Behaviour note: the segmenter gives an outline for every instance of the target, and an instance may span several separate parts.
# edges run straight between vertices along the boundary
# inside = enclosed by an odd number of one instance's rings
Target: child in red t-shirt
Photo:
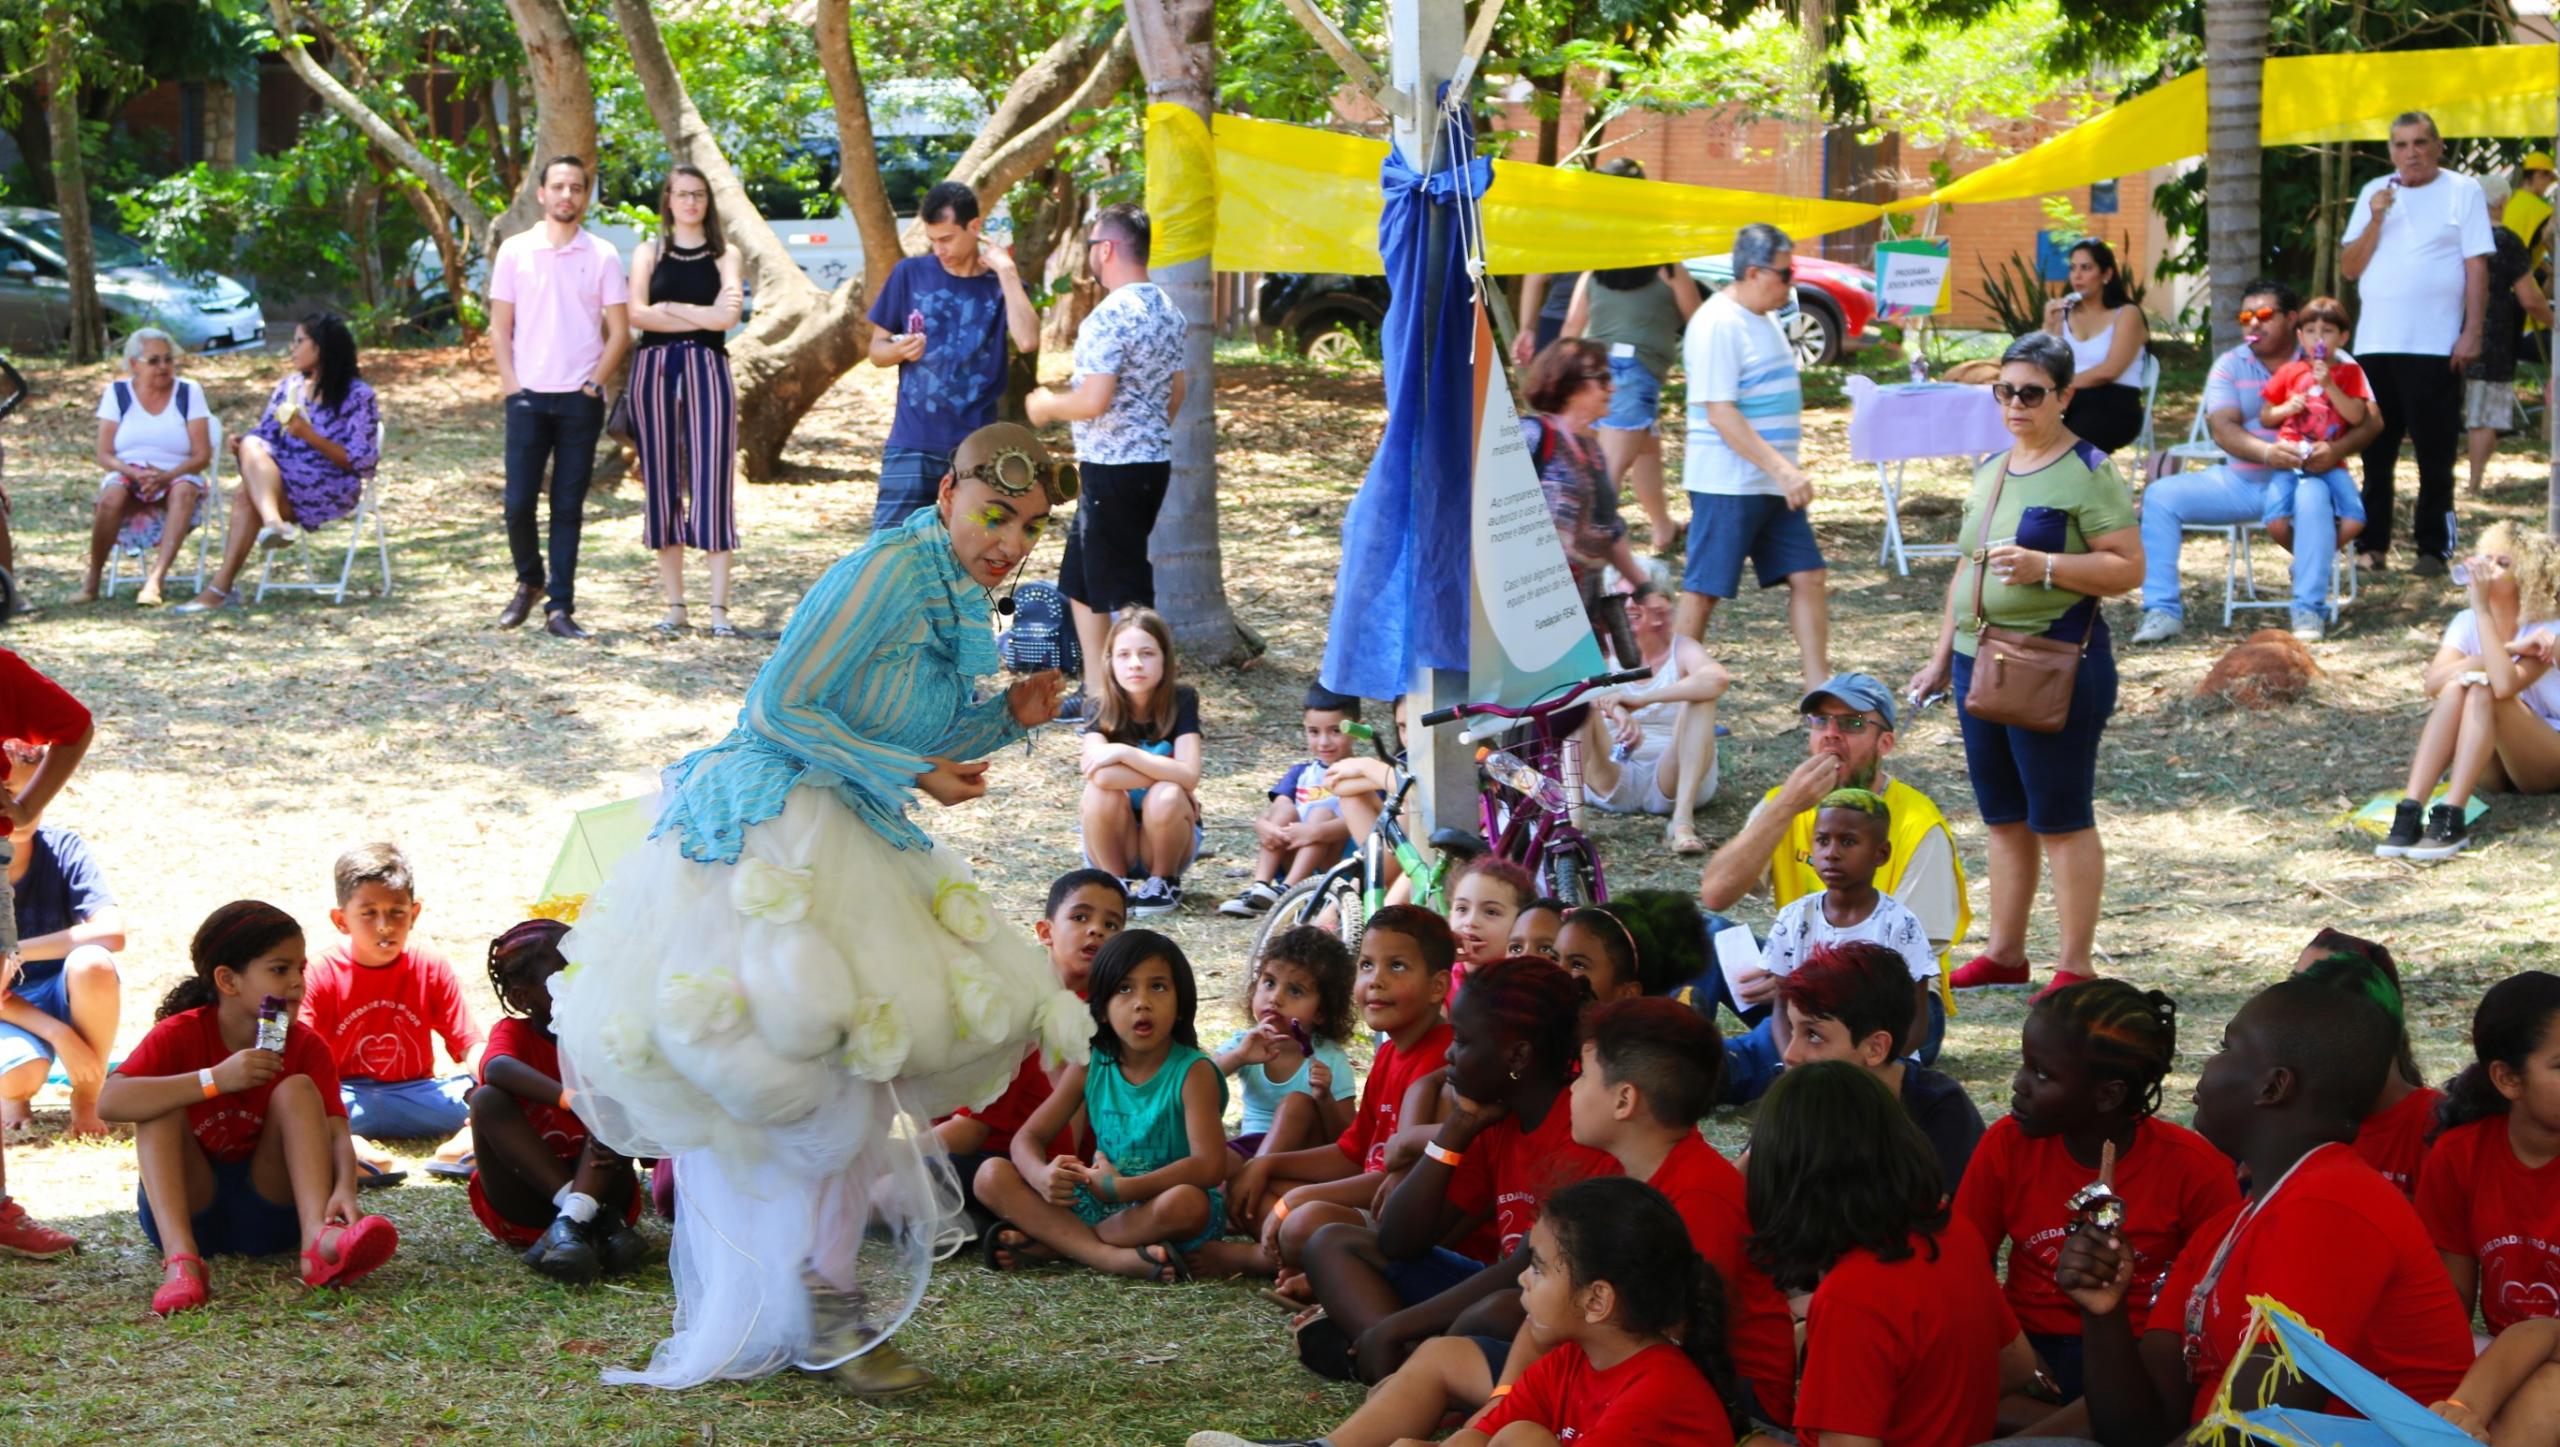
[[[2074,985],[2038,999],[2025,1022],[2010,1114],[1992,1125],[1971,1159],[1954,1207],[1995,1256],[2002,1241],[2009,1244],[2006,1297],[2037,1353],[2043,1374],[2033,1397],[2003,1403],[2002,1425],[2012,1431],[2041,1420],[2058,1404],[2079,1398],[2082,1390],[2080,1309],[2054,1284],[2053,1269],[2073,1225],[2072,1196],[2098,1178],[2104,1148],[2115,1149],[2110,1186],[2126,1203],[2124,1237],[2135,1257],[2131,1301],[2147,1308],[2174,1258],[2203,1223],[2239,1200],[2233,1164],[2194,1132],[2158,1118],[2165,1076],[2176,1060],[2176,1005],[2167,995],[2102,978]]]
[[[2402,1193],[2413,1198],[2436,1130],[2435,1120],[2442,1093],[2426,1086],[2405,1027],[2405,1011],[2394,959],[2385,946],[2331,929],[2323,929],[2305,947],[2293,971],[2367,997],[2386,1010],[2400,1028],[2394,1069],[2386,1073],[2382,1087],[2365,1114],[2354,1141],[2357,1152]]]
[[[2486,991],[2475,1012],[2472,1032],[2476,1060],[2451,1082],[2441,1119],[2443,1127],[2425,1167],[2416,1204],[2467,1312],[2475,1306],[2493,1335],[2527,1319],[2560,1317],[2560,975],[2527,970]]]
[[[450,964],[440,954],[409,942],[423,908],[417,897],[412,866],[396,845],[378,842],[343,853],[333,868],[336,904],[329,917],[345,942],[309,966],[301,1020],[320,1035],[333,1054],[352,1134],[369,1143],[390,1139],[447,1141],[468,1124],[472,1058],[482,1041]],[[392,1185],[399,1177],[375,1144],[372,1159],[363,1163],[371,1185]],[[434,1037],[440,1035],[451,1058],[465,1069],[446,1077],[435,1076]],[[459,1159],[468,1142],[448,1148],[446,1159]]]
[[[1013,1136],[1049,1096],[1055,1084],[1036,1045],[1028,1051],[1010,1086],[997,1099],[981,1108],[964,1108],[934,1124],[935,1136],[950,1156],[973,1228],[983,1236],[996,1217],[977,1199],[975,1178],[991,1161],[1008,1159]],[[1094,957],[1105,942],[1125,927],[1128,891],[1119,878],[1103,870],[1082,867],[1057,877],[1048,892],[1044,916],[1033,927],[1062,986],[1083,998]],[[1082,1127],[1074,1123],[1050,1143],[1050,1156],[1077,1156]]]
[[[1536,885],[1526,870],[1515,862],[1488,852],[1466,863],[1450,881],[1448,921],[1456,941],[1458,957],[1451,981],[1451,1001],[1460,997],[1472,971],[1509,957],[1508,942],[1515,917],[1537,897]]]
[[[0,778],[0,992],[15,982],[18,948],[8,867],[15,847],[24,847],[19,831],[31,832],[44,809],[76,768],[93,738],[91,715],[75,698],[8,650],[0,649],[0,742],[19,742],[44,748],[44,756],[22,790],[13,791]],[[45,1260],[78,1250],[77,1238],[34,1221],[5,1189],[5,1166],[0,1164],[0,1253]],[[41,1061],[21,1067],[43,1073]]]
[[[1607,1154],[1574,1143],[1567,1093],[1578,1057],[1581,985],[1563,969],[1541,959],[1506,959],[1478,970],[1452,1013],[1446,1075],[1462,1104],[1440,1123],[1422,1158],[1382,1202],[1375,1232],[1336,1226],[1309,1244],[1305,1273],[1326,1313],[1298,1333],[1300,1360],[1321,1374],[1375,1381],[1391,1373],[1420,1341],[1463,1326],[1463,1334],[1510,1338],[1520,1326],[1518,1299],[1508,1291],[1526,1261],[1519,1248],[1547,1195],[1576,1179],[1619,1171]],[[1491,1266],[1443,1243],[1468,1240],[1486,1226],[1493,1232]]]
[[[2344,304],[2332,297],[2318,297],[2307,303],[2298,317],[2297,338],[2303,353],[2277,370],[2262,390],[2260,424],[2277,429],[2279,441],[2292,449],[2298,461],[2306,461],[2317,446],[2335,441],[2364,420],[2373,397],[2361,368],[2346,351],[2350,326]],[[2313,475],[2327,486],[2340,548],[2363,532],[2367,517],[2353,476],[2341,465]],[[2268,481],[2261,523],[2278,544],[2290,547],[2297,478],[2303,475],[2298,468],[2278,468]]]
[[[108,1120],[134,1123],[141,1174],[138,1211],[144,1232],[164,1254],[164,1280],[153,1297],[152,1310],[164,1316],[203,1305],[209,1296],[204,1255],[265,1255],[300,1246],[306,1286],[348,1285],[387,1262],[399,1237],[391,1222],[355,1210],[356,1165],[330,1056],[316,1036],[292,1022],[303,989],[304,937],[297,923],[273,905],[238,900],[210,914],[190,944],[194,973],[163,999],[155,1026],[131,1050],[101,1090],[100,1113]]]
[[[467,1097],[476,1148],[468,1195],[475,1215],[495,1239],[521,1252],[524,1262],[543,1275],[575,1285],[634,1268],[649,1257],[650,1243],[634,1228],[643,1203],[632,1161],[596,1139],[573,1109],[574,1090],[567,1086],[551,1015],[550,978],[567,967],[558,945],[569,926],[555,920],[533,919],[516,925],[492,942],[487,960],[491,986],[507,1015],[494,1026],[479,1064],[480,1085]]]

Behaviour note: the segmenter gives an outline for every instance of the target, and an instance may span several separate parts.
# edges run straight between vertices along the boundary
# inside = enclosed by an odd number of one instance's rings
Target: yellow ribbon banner
[[[1197,113],[1183,106],[1158,102],[1147,106],[1145,141],[1145,204],[1151,225],[1151,264],[1168,267],[1209,255],[1218,229],[1211,136]]]

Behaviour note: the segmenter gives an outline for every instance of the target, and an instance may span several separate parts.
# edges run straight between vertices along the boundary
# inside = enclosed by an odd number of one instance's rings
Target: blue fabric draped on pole
[[[1390,698],[1405,694],[1419,667],[1465,671],[1469,664],[1471,485],[1475,455],[1472,345],[1476,323],[1460,210],[1492,183],[1490,162],[1474,155],[1470,129],[1442,142],[1444,165],[1426,179],[1393,147],[1380,170],[1384,202],[1378,242],[1392,298],[1380,331],[1388,419],[1384,439],[1342,522],[1342,554],[1321,678],[1327,688],[1357,697]],[[1464,187],[1448,157],[1467,157]]]

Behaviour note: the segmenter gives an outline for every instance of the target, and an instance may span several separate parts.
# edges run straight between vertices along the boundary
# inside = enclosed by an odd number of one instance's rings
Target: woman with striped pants
[[[682,552],[688,545],[708,554],[713,636],[736,637],[726,613],[730,555],[736,543],[734,496],[736,404],[724,336],[739,320],[743,302],[742,259],[726,246],[707,178],[698,168],[674,165],[662,189],[658,235],[638,247],[632,259],[630,321],[637,340],[628,384],[633,433],[645,490],[644,545],[656,552],[667,612],[655,628],[670,635],[686,629]]]

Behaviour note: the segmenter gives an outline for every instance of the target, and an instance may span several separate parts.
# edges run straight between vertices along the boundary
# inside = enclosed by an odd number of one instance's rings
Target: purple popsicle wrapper
[[[280,1053],[285,1046],[290,1020],[289,1004],[282,997],[267,995],[262,998],[258,1019],[256,1048]]]

